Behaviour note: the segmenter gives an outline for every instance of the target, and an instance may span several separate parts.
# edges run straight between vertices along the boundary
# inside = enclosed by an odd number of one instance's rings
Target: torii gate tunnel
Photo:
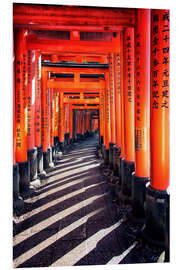
[[[13,95],[13,196],[14,204],[29,193],[31,185],[48,177],[48,172],[54,168],[54,162],[58,153],[63,153],[66,147],[95,133],[99,136],[99,147],[104,164],[110,168],[119,180],[116,184],[119,189],[119,200],[132,205],[132,211],[129,216],[133,222],[144,224],[143,236],[147,241],[159,245],[165,245],[167,236],[167,220],[169,205],[169,107],[170,103],[169,78],[169,40],[170,36],[169,17],[169,10],[159,9],[107,8],[20,4],[13,4],[13,11],[13,70],[14,74]]]

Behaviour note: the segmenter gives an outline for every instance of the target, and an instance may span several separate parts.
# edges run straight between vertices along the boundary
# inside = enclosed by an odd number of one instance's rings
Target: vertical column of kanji
[[[47,80],[49,76],[49,72],[46,71],[45,68],[42,68],[41,80],[42,92],[42,131],[41,136],[43,148],[43,161],[44,169],[47,170],[50,166],[50,129],[49,122],[50,124],[49,117],[49,113],[50,111],[49,106],[50,108],[49,99],[49,90],[47,87]]]
[[[110,125],[110,96],[109,79],[109,75],[110,74],[106,73],[105,80],[106,80],[105,85],[105,115],[106,113],[105,122],[105,134],[106,132],[105,140],[104,157],[104,164],[107,165],[109,164],[109,144],[111,140]]]
[[[70,105],[68,102],[67,107],[67,143],[69,146],[69,142],[70,130],[69,124],[70,118],[69,109],[70,111]]]
[[[124,144],[124,89],[124,68],[124,31],[121,31],[120,36],[120,72],[120,87],[121,97],[120,95],[121,101],[121,133],[120,142],[121,152],[121,156],[119,160],[119,175],[120,185],[122,181],[122,178],[123,166],[121,166],[121,162],[123,165],[123,160],[125,159]]]
[[[21,206],[23,207],[23,199],[22,201],[19,195],[19,167],[17,162],[16,164],[16,113],[15,115],[16,111],[16,98],[15,81],[15,59],[14,44],[14,40],[13,41],[13,208],[16,208],[19,202],[21,202]],[[13,38],[14,39],[14,36]]]
[[[27,93],[27,60],[26,39],[27,31],[24,29],[18,29],[15,33],[15,126],[16,148],[16,161],[19,167],[19,188],[21,193],[29,191],[30,172],[29,163],[27,159],[27,131],[26,127]]]
[[[65,146],[67,143],[67,120],[68,122],[67,108],[68,104],[66,104],[68,103],[64,104],[64,136],[65,140],[64,138]]]
[[[74,122],[73,119],[73,115],[72,104],[69,104],[69,140],[70,138],[69,143],[72,144],[73,142],[73,126]]]
[[[59,134],[60,148],[60,149],[63,153],[64,149],[64,93],[62,92],[60,92],[59,97],[59,132],[60,130]]]
[[[59,135],[58,137],[59,133],[58,135],[59,129],[59,92],[57,92],[57,89],[54,93],[54,108],[55,106],[54,115],[54,143],[56,150],[57,153],[59,150]]]
[[[100,138],[99,142],[100,144],[100,148],[103,144],[103,110],[102,95],[102,90],[99,95],[100,102],[99,103],[100,108],[99,111],[100,125]]]
[[[135,166],[135,156],[134,133],[134,28],[126,28],[124,32],[124,90],[124,129],[124,134],[125,158],[122,162],[122,175],[123,173],[122,182],[122,198],[129,199],[131,195],[132,181],[132,172],[134,172]]]
[[[151,15],[151,92],[150,115],[150,146],[151,160],[150,183],[146,193],[146,203],[147,207],[146,216],[146,227],[145,231],[147,232],[150,239],[155,242],[158,241],[163,245],[165,244],[166,235],[166,231],[169,223],[168,219],[169,209],[167,213],[168,205],[168,198],[167,189],[169,185],[169,64],[170,60],[169,55],[169,40],[170,36],[169,14],[169,10],[152,10]]]
[[[56,97],[57,93],[56,92],[56,88],[53,92],[53,133],[54,141],[55,153],[57,150],[57,144],[56,140],[57,132],[57,123],[56,112],[56,108],[57,104],[56,101]]]
[[[52,95],[51,94],[52,90],[51,88],[47,88],[47,111],[48,109],[47,118],[47,136],[48,154],[49,166],[48,170],[53,167],[54,167],[53,158],[53,150],[51,144],[51,123],[52,125],[51,116],[52,116],[51,109],[51,99]],[[48,74],[48,79],[49,77],[49,72]],[[53,137],[53,134],[52,135]]]
[[[146,9],[137,9],[136,14],[135,39],[135,173],[133,176],[132,190],[133,210],[132,212],[135,217],[143,222],[144,222],[144,205],[145,199],[146,185],[149,180],[150,172],[150,142],[149,138],[150,120],[150,10]]]
[[[50,153],[51,151],[50,158],[50,162],[52,166],[55,164],[52,164],[54,160],[55,156],[55,152],[54,139],[54,103],[53,96],[54,90],[52,87],[50,90],[49,88],[50,100]]]
[[[34,126],[35,124],[35,146],[37,149],[37,169],[38,177],[43,178],[41,179],[45,178],[46,173],[45,172],[43,169],[43,150],[41,140],[41,56],[40,52],[36,50],[35,53],[35,118],[34,122],[35,120]]]
[[[28,57],[27,61],[28,67],[28,87],[27,106],[27,136],[28,154],[28,158],[30,165],[30,181],[36,180],[37,178],[37,149],[35,146],[35,96],[35,51],[29,50],[28,51]]]
[[[103,90],[101,94],[102,100],[102,132],[103,136],[101,140],[102,146],[101,150],[102,156],[103,160],[104,158],[105,143],[106,141],[106,131],[105,127],[106,123],[106,118],[105,103],[105,90]]]
[[[117,175],[118,175],[118,169],[119,159],[121,152],[121,97],[120,78],[120,52],[114,54],[114,75],[115,93],[115,112],[116,130],[116,147],[114,147],[114,152],[115,150],[114,157],[114,165],[113,163],[114,170],[114,174]]]
[[[114,56],[112,52],[109,56],[109,79],[110,97],[110,116],[111,130],[110,128],[111,134],[111,139],[109,145],[109,164],[111,169],[113,169],[113,146],[115,145],[116,139],[115,115],[115,93],[114,76]]]

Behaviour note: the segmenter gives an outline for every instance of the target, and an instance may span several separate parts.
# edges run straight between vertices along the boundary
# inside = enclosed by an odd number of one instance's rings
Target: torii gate
[[[94,65],[76,64],[74,68],[73,64],[68,67],[64,67],[63,65],[59,64],[54,65],[55,63],[51,64],[45,64],[44,62],[42,69],[42,96],[45,89],[53,89],[53,93],[59,93],[60,99],[59,98],[60,110],[60,125],[59,140],[62,145],[64,141],[64,116],[64,104],[71,104],[70,118],[70,139],[72,139],[72,109],[77,109],[77,105],[85,105],[83,106],[78,106],[78,109],[97,109],[101,108],[100,112],[101,118],[100,117],[101,127],[103,126],[103,120],[101,111],[103,107],[102,107],[99,96],[101,97],[105,92],[105,80],[107,76],[108,65]],[[61,78],[48,78],[48,74],[54,74]],[[73,98],[68,97],[70,92]],[[93,76],[97,77],[95,82]],[[48,134],[46,131],[42,134]],[[65,80],[61,77],[66,77]],[[80,97],[77,99],[77,94]],[[48,148],[46,145],[44,149]],[[94,97],[91,97],[93,93]],[[88,76],[87,81],[85,80]],[[46,141],[47,136],[44,140]],[[68,77],[67,75],[72,75]],[[74,99],[74,94],[76,95],[75,97]],[[45,118],[48,116],[46,114]],[[66,76],[63,76],[64,73]],[[100,131],[103,132],[103,130]]]

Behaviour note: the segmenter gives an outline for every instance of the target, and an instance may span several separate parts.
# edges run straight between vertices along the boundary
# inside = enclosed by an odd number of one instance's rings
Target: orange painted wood
[[[169,187],[170,161],[169,143],[170,138],[169,131],[169,109],[170,101],[169,103],[170,90],[169,83],[170,85],[169,76],[170,56],[169,52],[170,40],[170,14],[169,10],[152,10],[151,13],[151,99],[150,108],[151,112],[150,129],[150,147],[151,159],[150,184],[154,189],[161,190],[165,190]]]
[[[59,140],[60,142],[64,142],[64,104],[63,100],[64,98],[63,93],[60,93],[59,96]]]
[[[101,7],[103,8],[89,7],[72,6],[44,5],[39,4],[37,5],[28,5],[15,3],[13,6],[13,23],[18,26],[19,24],[23,24],[27,25],[33,29],[62,30],[67,30],[96,31],[116,31],[121,30],[121,27],[134,26],[134,9],[118,8],[109,8]]]
[[[67,129],[67,104],[64,104],[64,133],[66,133]],[[63,100],[63,102],[64,102],[64,101]]]
[[[53,89],[49,89],[50,93],[50,146],[53,146],[54,144],[54,132],[53,128],[54,124],[54,108],[53,93]]]
[[[69,133],[69,104],[64,104],[66,108],[66,117],[65,115],[66,123],[66,129],[65,133]]]
[[[81,90],[87,89],[86,90],[87,93],[89,90],[93,90],[95,92],[100,90],[98,89],[104,89],[104,87],[105,83],[100,81],[98,82],[93,82],[93,84],[92,85],[92,80],[89,82],[78,82],[62,81],[51,79],[49,79],[47,83],[47,87],[50,88],[63,89],[67,91],[67,92],[70,91],[71,93],[71,89],[77,89],[76,92],[78,92],[78,89]]]
[[[106,116],[105,121],[105,143],[106,149],[109,149],[109,144],[111,141],[111,129],[110,122],[111,124],[110,113],[110,94],[109,81],[109,77],[107,73],[106,78],[106,82],[105,99],[105,112]]]
[[[16,93],[15,88],[15,59],[14,44],[14,40],[13,41],[13,165],[15,165],[16,161],[16,121],[15,112],[16,112],[15,105],[16,107],[15,97]],[[13,35],[13,40],[14,38],[14,37]]]
[[[150,10],[146,9],[137,9],[136,16],[135,39],[135,175],[141,177],[150,177],[150,140],[149,136],[150,120]]]
[[[77,133],[79,134],[81,132],[80,129],[80,118],[81,114],[80,116],[80,111],[77,111]]]
[[[124,48],[123,44],[124,40],[124,33],[123,30],[120,34],[120,64],[121,62],[120,69],[120,81],[121,97],[120,95],[121,101],[121,136],[120,140],[121,150],[121,157],[125,157],[124,142],[124,90],[123,92],[124,86],[124,62],[123,58],[124,54]]]
[[[55,54],[52,54],[50,57],[51,62],[59,62],[59,56]]]
[[[90,54],[89,55],[87,54],[78,53],[74,54],[70,53],[60,53],[62,54],[58,54],[58,59],[54,62],[59,61],[74,61],[78,63],[79,60],[81,62],[79,63],[88,62],[98,62],[102,64],[106,64],[107,62],[107,57],[106,55]],[[43,61],[46,60],[52,61],[51,54],[47,54],[49,53],[47,52],[42,55],[42,59]]]
[[[130,162],[134,162],[135,160],[135,150],[134,129],[134,29],[132,28],[127,28],[124,32],[124,137],[125,155],[125,159]]]
[[[27,73],[28,75],[27,66],[27,58],[26,41],[26,37],[27,31],[24,29],[19,29],[15,31],[15,48],[14,46],[15,52],[15,120],[16,154],[16,162],[23,162],[27,161],[27,136],[26,121],[27,117],[26,112],[27,108]],[[21,44],[21,46],[18,45]]]
[[[102,92],[102,96],[101,94],[102,98],[102,121],[103,119],[102,124],[102,128],[103,132],[102,130],[103,138],[103,144],[106,140],[106,128],[105,130],[106,126],[105,121],[106,121],[106,117],[105,104],[105,92]]]
[[[74,104],[95,104],[99,105],[99,98],[91,99],[86,99],[88,98],[84,99],[74,99],[64,98],[64,104],[71,104],[69,103]]]
[[[116,143],[116,134],[115,117],[115,93],[114,76],[114,55],[112,54],[110,54],[109,59],[109,80],[110,98],[110,116],[111,134],[111,143]]]
[[[29,35],[27,39],[27,48],[30,50],[35,50],[39,49],[43,54],[47,52],[50,53],[56,53],[56,54],[64,52],[67,53],[74,53],[78,52],[92,54],[105,54],[114,52],[118,52],[118,50],[117,46],[119,42],[115,39],[111,42],[99,41],[88,41],[68,40],[64,40],[45,38],[37,38],[37,37],[33,35]]]
[[[120,64],[121,66],[120,57],[120,52],[114,54],[114,71],[115,95],[115,122],[116,130],[115,128],[116,136],[116,146],[119,147],[121,146],[121,92],[120,83],[121,79],[120,74]]]
[[[99,112],[100,116],[100,136],[103,136],[103,119],[104,121],[103,116],[103,99],[102,101],[103,98],[101,93],[100,95],[100,99],[99,97],[100,103],[100,108]]]
[[[35,54],[35,145],[36,147],[40,147],[41,145],[41,56],[39,51],[36,51]]]
[[[78,126],[79,120],[79,111],[77,110],[75,110],[76,120],[76,134],[78,134],[79,130],[79,124]]]
[[[69,104],[69,138],[72,139],[73,131],[73,117],[72,104]]]
[[[93,106],[84,105],[84,106],[73,105],[71,104],[72,105],[72,109],[82,110],[87,109],[85,110],[90,110],[99,109],[99,105]]]
[[[41,137],[43,148],[43,152],[47,152],[47,150],[50,146],[50,119],[49,115],[50,111],[49,94],[49,90],[47,87],[47,80],[48,74],[42,68],[41,79],[42,99],[42,128]]]
[[[54,105],[54,125],[53,123],[54,127],[54,136],[58,136],[58,132],[59,120],[59,93],[58,93],[54,91],[53,93]]]
[[[81,109],[80,114],[80,120],[79,124],[80,134],[84,135],[83,134],[83,112]]]
[[[27,143],[28,149],[33,149],[35,146],[35,103],[35,51],[32,51],[28,50],[27,54],[28,58],[27,59],[28,77],[28,84],[27,103]]]
[[[45,71],[55,73],[71,73],[75,74],[74,73],[79,74],[83,73],[86,74],[104,74],[108,71],[107,70],[106,68],[91,68],[85,67],[87,68],[78,68],[78,71],[76,67],[54,67],[54,66],[52,67],[42,66],[42,69],[45,69]],[[107,55],[106,53],[105,55]]]

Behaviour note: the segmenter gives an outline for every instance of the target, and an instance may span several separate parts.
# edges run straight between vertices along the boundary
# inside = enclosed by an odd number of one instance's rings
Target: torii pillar
[[[42,89],[42,131],[41,136],[43,147],[43,157],[44,169],[47,171],[55,165],[52,162],[52,157],[51,159],[52,154],[52,150],[50,146],[50,89],[47,88],[47,80],[49,76],[49,72],[46,72],[42,67],[42,75],[41,79]]]
[[[121,89],[120,80],[121,82],[120,74],[121,76],[120,67],[121,63],[120,56],[120,52],[114,54],[114,75],[115,93],[115,113],[116,131],[116,146],[114,146],[113,164],[114,174],[114,175],[118,176],[118,172],[119,160],[121,153]]]
[[[24,204],[23,200],[20,196],[19,187],[19,167],[17,162],[16,161],[16,113],[15,115],[16,109],[16,101],[15,103],[16,98],[15,79],[15,60],[14,45],[13,47],[13,210],[19,209],[23,208]]]
[[[134,129],[134,28],[127,28],[124,32],[124,90],[124,146],[125,154],[121,164],[122,168],[122,199],[126,201],[130,199],[131,194],[132,182],[132,172],[134,172],[135,162]]]
[[[63,153],[64,149],[64,121],[65,117],[64,116],[65,112],[63,111],[65,111],[64,108],[64,94],[65,93],[61,92],[59,94],[59,135],[60,149]]]
[[[30,165],[30,180],[31,182],[37,179],[37,147],[35,147],[35,103],[36,99],[35,86],[35,55],[36,57],[35,52],[34,50],[28,50],[27,66],[28,70],[28,77],[27,106],[27,140],[28,154],[28,158]]]
[[[41,138],[41,56],[40,52],[36,50],[35,53],[35,118],[34,122],[35,120],[34,126],[35,124],[35,146],[37,149],[37,170],[38,176],[40,179],[44,179],[46,176],[46,172],[44,171],[43,162],[43,148]]]
[[[105,141],[103,149],[104,157],[104,164],[107,165],[109,164],[109,144],[111,140],[110,123],[110,91],[109,78],[109,74],[107,73],[106,72],[105,81],[106,79],[105,84],[106,88],[105,89]]]
[[[135,39],[135,173],[133,173],[132,186],[132,204],[133,208],[132,213],[132,217],[134,217],[134,221],[140,223],[144,224],[144,218],[145,214],[144,209],[146,186],[149,181],[150,173],[150,142],[149,138],[150,126],[150,9],[137,9],[136,12]]]
[[[111,139],[109,143],[109,163],[110,169],[113,169],[113,149],[116,143],[116,132],[115,109],[115,93],[114,76],[114,55],[112,52],[109,56],[109,80],[110,98],[110,120],[111,118],[110,125]]]
[[[73,120],[73,115],[72,104],[69,104],[69,140],[70,146],[73,142],[73,123],[74,125]]]
[[[169,50],[170,27],[169,18],[169,10],[152,10],[151,13],[151,91],[150,114],[150,147],[151,157],[150,162],[151,166],[150,177],[150,184],[147,189],[146,194],[146,218],[144,234],[147,240],[154,244],[162,246],[166,246],[166,260],[168,261],[169,229],[169,197],[168,193],[169,181],[169,168],[170,164],[169,149],[169,94],[169,63],[170,65]]]
[[[123,161],[125,158],[125,154],[124,137],[124,89],[123,91],[124,87],[124,31],[121,31],[120,36],[120,93],[121,93],[120,97],[121,103],[120,101],[121,107],[121,128],[120,143],[120,147],[121,151],[119,160],[118,164],[119,170],[118,176],[119,174],[119,183],[121,187],[122,181],[122,176],[123,168],[122,163],[123,165]]]
[[[19,29],[15,31],[15,90],[15,132],[16,142],[15,155],[15,159],[18,164],[19,170],[19,190],[21,194],[29,192],[30,175],[30,171],[29,162],[27,158],[27,134],[26,125],[27,117],[26,113],[27,99],[27,74],[28,76],[27,67],[27,54],[26,43],[27,29]]]

